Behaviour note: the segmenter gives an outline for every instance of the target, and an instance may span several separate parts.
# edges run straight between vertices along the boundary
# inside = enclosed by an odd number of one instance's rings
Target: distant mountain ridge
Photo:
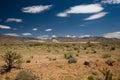
[[[52,38],[51,41],[55,40],[53,41],[64,42],[89,42],[87,41],[94,42],[120,42],[120,39],[115,38],[111,38],[97,37],[85,37],[81,38],[77,37],[71,38],[73,37],[60,37],[56,38]]]
[[[56,43],[61,42],[89,42],[87,41],[94,42],[120,42],[120,39],[115,38],[111,38],[97,37],[85,37],[81,38],[77,37],[72,38],[74,37],[59,37],[48,39],[43,40],[34,38],[20,37],[11,36],[5,35],[1,35],[0,33],[0,44],[6,44],[4,43],[10,44],[17,43],[18,44],[26,42],[58,42]]]

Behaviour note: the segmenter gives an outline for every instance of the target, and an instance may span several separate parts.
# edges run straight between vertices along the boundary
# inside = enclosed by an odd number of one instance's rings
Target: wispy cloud
[[[17,23],[24,21],[21,19],[13,18],[9,18],[5,21],[8,22],[19,22]]]
[[[29,36],[33,34],[30,33],[22,33],[23,36]]]
[[[120,31],[117,32],[107,33],[103,35],[103,37],[108,38],[116,38],[120,39]]]
[[[9,26],[4,25],[0,25],[0,28],[3,29],[11,29],[11,27]]]
[[[35,31],[39,30],[36,28],[31,29],[34,31]]]
[[[47,29],[44,31],[48,32],[52,31],[52,29]]]
[[[101,4],[102,3],[107,4],[120,4],[120,0],[102,0]]]
[[[34,13],[32,14],[39,13],[40,13],[51,8],[53,6],[51,5],[38,5],[34,6],[31,6],[22,8],[22,12],[29,13]]]
[[[15,33],[7,33],[3,35],[7,35],[10,36],[14,36],[18,37],[19,35]]]
[[[84,19],[85,20],[93,20],[98,19],[103,17],[107,14],[109,13],[106,12],[101,12],[90,16],[89,17]]]
[[[48,39],[49,36],[47,35],[41,35],[43,36],[39,36],[36,38],[41,39]]]
[[[57,14],[58,17],[66,17],[70,14],[82,14],[95,13],[101,12],[104,8],[100,5],[102,4],[89,4],[85,5],[80,5],[74,6],[69,9],[68,9],[63,12]]]

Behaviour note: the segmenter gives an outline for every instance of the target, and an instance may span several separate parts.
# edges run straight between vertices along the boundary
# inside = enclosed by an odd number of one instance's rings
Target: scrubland
[[[91,42],[83,43],[55,43],[51,42],[47,43],[43,43],[31,42],[33,43],[25,42],[27,43],[17,44],[0,44],[0,56],[4,56],[8,51],[14,52],[21,55],[22,57],[22,63],[20,67],[18,68],[14,67],[9,71],[4,72],[6,73],[0,74],[0,80],[120,80],[120,43],[116,42],[111,43],[113,42],[107,43],[108,42],[102,43],[89,43]],[[2,57],[0,57],[0,70],[4,69],[1,67],[6,64]],[[23,79],[21,78],[26,78],[24,77],[31,77],[28,79]],[[27,76],[22,76],[25,75]]]

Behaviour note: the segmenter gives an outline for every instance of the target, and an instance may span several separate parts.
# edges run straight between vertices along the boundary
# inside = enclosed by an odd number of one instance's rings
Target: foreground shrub
[[[104,54],[103,53],[102,58],[108,58],[112,56],[109,54]]]
[[[90,66],[90,62],[86,61],[83,63],[85,66]]]
[[[95,80],[93,76],[88,76],[87,80]]]
[[[24,71],[20,71],[17,75],[15,79],[16,80],[37,80],[37,78],[31,71],[27,70],[22,70]]]
[[[107,69],[102,68],[104,69],[99,71],[104,75],[104,79],[102,80],[112,80],[112,76],[114,75],[110,72],[111,71],[106,68]]]
[[[73,57],[72,57],[68,59],[68,63],[71,64],[72,63],[76,63],[77,61],[78,60]]]
[[[67,59],[73,58],[73,55],[68,53],[69,54],[64,54],[64,58]]]
[[[17,52],[12,52],[10,51],[8,52],[3,56],[2,57],[6,64],[3,66],[3,71],[6,72],[10,71],[12,68],[20,68],[21,62],[22,64],[22,59],[21,55],[16,53]]]
[[[113,66],[113,63],[116,61],[109,59],[104,62],[109,66]]]

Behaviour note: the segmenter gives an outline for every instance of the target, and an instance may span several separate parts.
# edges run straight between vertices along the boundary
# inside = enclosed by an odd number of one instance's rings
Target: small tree
[[[19,68],[22,62],[22,58],[21,55],[16,53],[16,52],[9,51],[3,56],[2,57],[6,64],[3,66],[6,72],[7,71],[8,72],[9,71],[13,68],[15,68],[13,67]]]

